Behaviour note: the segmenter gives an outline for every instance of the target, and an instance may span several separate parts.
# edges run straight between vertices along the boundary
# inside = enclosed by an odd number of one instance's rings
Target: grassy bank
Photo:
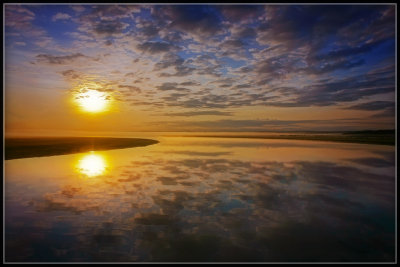
[[[13,159],[34,157],[38,157],[58,155],[87,152],[88,151],[105,150],[127,148],[145,146],[158,143],[158,141],[149,139],[125,138],[92,137],[91,137],[40,137],[36,138],[5,138],[5,160]]]
[[[369,144],[388,145],[395,146],[395,130],[383,130],[381,131],[368,131],[346,132],[342,133],[322,134],[280,134],[270,135],[266,134],[252,135],[242,135],[238,133],[237,135],[189,135],[195,137],[202,137],[225,138],[247,138],[270,139],[281,139],[304,140],[326,141],[337,142],[356,143]]]

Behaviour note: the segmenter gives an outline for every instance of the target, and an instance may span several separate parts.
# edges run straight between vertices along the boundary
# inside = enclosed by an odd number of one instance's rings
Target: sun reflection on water
[[[102,155],[98,154],[95,154],[92,150],[90,153],[85,155],[79,160],[77,168],[79,172],[89,177],[93,177],[101,175],[105,173],[107,169],[107,163],[105,159]]]

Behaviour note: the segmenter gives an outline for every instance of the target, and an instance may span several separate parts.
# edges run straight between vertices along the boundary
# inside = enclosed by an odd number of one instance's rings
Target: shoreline
[[[27,138],[4,138],[5,147],[4,150],[5,160],[19,159],[24,158],[41,157],[50,156],[63,155],[93,151],[141,147],[159,143],[159,141],[151,139],[133,138],[123,138],[101,137],[31,137]]]
[[[178,135],[173,137],[191,137],[214,138],[232,138],[255,139],[270,139],[293,140],[325,141],[330,142],[352,143],[378,145],[395,146],[395,134],[350,134],[344,133],[346,134],[316,134],[310,135],[304,134],[298,135],[294,134],[280,135],[184,135],[186,136]]]
[[[157,140],[140,138],[110,137],[6,137],[4,140],[5,146],[4,150],[5,160],[62,155],[87,152],[92,151],[106,150],[141,147],[159,143]],[[246,135],[223,135],[219,134],[199,135],[167,135],[170,137],[190,137],[213,138],[232,138],[255,139],[271,139],[294,140],[324,141],[331,142],[352,143],[378,145],[395,146],[395,133],[389,132],[383,132],[379,133],[373,132],[363,132],[359,133],[352,133],[312,134],[286,134]]]

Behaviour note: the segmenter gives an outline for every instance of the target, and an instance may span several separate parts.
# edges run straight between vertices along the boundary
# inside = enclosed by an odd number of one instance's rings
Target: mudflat
[[[248,135],[243,134],[231,135],[221,135],[217,134],[203,135],[189,135],[195,137],[202,137],[225,138],[245,138],[268,139],[282,139],[303,140],[326,141],[336,142],[357,143],[369,144],[386,145],[395,146],[395,130],[378,130],[376,131],[356,131],[339,133],[319,134],[270,134]]]
[[[158,141],[150,139],[128,138],[95,137],[94,137],[32,137],[28,138],[5,138],[5,160],[22,158],[50,156],[67,154],[80,153],[89,151],[104,150],[138,147],[150,145],[158,143]]]

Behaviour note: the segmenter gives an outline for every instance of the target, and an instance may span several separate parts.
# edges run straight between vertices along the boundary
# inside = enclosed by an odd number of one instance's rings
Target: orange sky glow
[[[5,45],[4,94],[6,134],[43,134],[119,132],[180,131],[224,132],[279,131],[329,131],[395,129],[395,5],[362,6],[340,5],[335,6],[291,5],[282,6],[256,5],[242,7],[235,5],[176,6],[171,5],[24,5],[6,4],[5,9]]]

